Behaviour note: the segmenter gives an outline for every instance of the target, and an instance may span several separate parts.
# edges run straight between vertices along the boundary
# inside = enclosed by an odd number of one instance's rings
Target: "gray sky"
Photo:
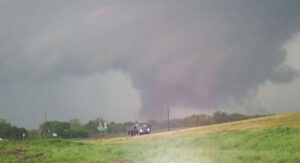
[[[0,0],[0,117],[16,125],[31,128],[37,128],[44,118],[44,112],[47,112],[49,120],[67,120],[78,117],[82,122],[101,116],[111,121],[132,121],[142,119],[163,117],[167,106],[172,107],[172,117],[178,117],[198,113],[210,113],[217,110],[252,114],[281,113],[299,110],[300,86],[299,72],[300,68],[300,0],[283,1],[279,0],[232,0],[142,1],[90,1],[68,0],[62,1],[54,0],[50,1],[30,0],[26,1]]]

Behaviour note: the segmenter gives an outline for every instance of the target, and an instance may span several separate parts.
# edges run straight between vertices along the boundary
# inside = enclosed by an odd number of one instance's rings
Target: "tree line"
[[[27,135],[27,130],[24,128],[19,128],[16,126],[14,126],[7,122],[3,119],[0,119],[0,138],[5,139],[21,139],[23,138],[23,134]]]
[[[18,139],[22,138],[22,133],[28,133],[30,138],[34,139],[39,137],[41,138],[52,137],[52,133],[56,133],[58,137],[65,138],[76,138],[99,137],[100,133],[97,128],[99,124],[105,121],[102,117],[98,117],[85,123],[86,124],[81,123],[79,119],[72,119],[66,122],[54,121],[48,121],[41,124],[39,130],[31,130],[27,131],[23,128],[18,128],[7,123],[3,120],[0,121],[0,138]],[[211,115],[203,114],[197,115],[193,115],[183,118],[178,118],[170,119],[169,124],[170,129],[186,128],[191,127],[202,126],[221,123],[242,120],[264,116],[265,115],[245,115],[237,113],[229,114],[225,112],[217,111]],[[107,131],[103,132],[101,136],[106,136],[106,137],[123,135],[127,133],[127,128],[136,124],[137,122],[125,122],[121,123],[113,122],[108,122],[107,126]],[[158,131],[166,130],[168,126],[168,120],[149,120],[145,122],[139,122],[141,124],[145,123],[147,124],[151,124],[153,132]]]
[[[216,113],[215,111],[212,115],[202,114],[196,115],[196,114],[183,118],[179,118],[171,119],[169,122],[169,126],[171,129],[182,128],[194,127],[201,126],[216,124],[221,123],[230,122],[255,118],[261,117],[267,115],[247,115],[236,113],[229,114],[225,112],[217,111]],[[168,121],[166,120],[150,120],[145,123],[148,123],[152,125],[152,129],[155,130],[163,130],[167,128],[168,126]]]

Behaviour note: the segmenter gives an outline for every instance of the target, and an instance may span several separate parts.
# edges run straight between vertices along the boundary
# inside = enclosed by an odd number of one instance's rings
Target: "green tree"
[[[73,127],[77,127],[81,126],[80,120],[76,118],[72,118],[74,119],[70,119],[69,122],[71,126],[71,129]]]
[[[24,128],[19,128],[15,126],[13,126],[9,123],[7,123],[4,119],[0,119],[0,138],[13,139],[22,139],[23,135],[24,132],[26,136],[27,134],[27,130]]]
[[[218,111],[214,113],[213,114],[213,119],[215,123],[219,123],[228,122],[229,121],[228,117],[229,117],[227,113],[219,111]]]
[[[104,119],[102,117],[98,117],[93,120],[91,120],[84,126],[90,134],[95,134],[99,132],[97,128],[100,123],[104,122]]]

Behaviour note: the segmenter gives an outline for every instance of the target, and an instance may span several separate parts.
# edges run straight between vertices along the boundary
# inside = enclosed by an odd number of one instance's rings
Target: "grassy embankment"
[[[0,143],[0,158],[1,162],[62,162],[300,162],[300,111],[295,113],[285,114],[234,122],[193,128],[142,136],[132,138],[128,137],[97,140],[84,140],[79,142],[70,140],[57,139],[47,140],[38,140],[11,142],[4,142]]]

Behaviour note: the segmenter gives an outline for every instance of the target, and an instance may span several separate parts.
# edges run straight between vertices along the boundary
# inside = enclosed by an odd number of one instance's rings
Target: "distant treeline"
[[[169,126],[171,129],[174,128],[183,128],[201,126],[202,126],[221,123],[230,122],[248,119],[260,117],[264,116],[266,115],[245,115],[237,113],[229,114],[224,112],[216,111],[218,112],[213,113],[213,115],[202,114],[198,115],[192,115],[188,117],[182,118],[171,119],[169,122]],[[152,125],[152,129],[155,130],[162,130],[167,128],[168,126],[168,121],[166,120],[150,120],[145,123],[148,123]]]
[[[7,122],[3,119],[0,119],[0,138],[5,139],[22,139],[23,137],[23,133],[24,133],[26,137],[27,133],[27,132],[25,128],[19,128],[15,126],[14,126]]]
[[[40,129],[42,130],[42,136],[51,136],[50,132],[51,133],[57,133],[59,137],[66,138],[78,138],[91,137],[95,137],[100,135],[100,133],[97,129],[99,123],[105,122],[103,118],[100,117],[92,120],[85,124],[80,123],[79,119],[72,119],[68,122],[49,121],[40,125]],[[211,115],[203,114],[197,115],[193,115],[185,118],[181,118],[171,119],[169,125],[170,129],[183,128],[208,125],[235,121],[248,119],[253,118],[260,117],[263,115],[245,115],[236,113],[230,114],[223,112],[217,111]],[[126,134],[128,126],[133,126],[136,122],[127,122],[123,123],[109,122],[107,126],[108,126],[107,131],[102,133],[102,136],[112,136]],[[168,128],[168,124],[167,120],[151,120],[144,122],[139,122],[140,124],[144,123],[151,124],[153,132],[154,131],[164,130]]]
[[[103,118],[99,117],[84,124],[80,123],[79,119],[72,119],[67,122],[53,121],[49,121],[41,124],[39,130],[32,130],[28,131],[29,137],[34,139],[41,137],[52,137],[52,133],[57,133],[57,136],[63,138],[78,138],[95,137],[99,137],[100,133],[97,128],[100,123],[104,122]],[[201,126],[235,121],[242,120],[264,116],[262,115],[245,115],[236,113],[230,114],[223,112],[217,111],[212,115],[202,114],[198,115],[194,115],[184,118],[178,118],[169,120],[169,125],[170,129],[183,128]],[[108,137],[111,136],[123,135],[127,133],[127,128],[136,124],[138,122],[125,122],[123,123],[109,122],[107,126],[107,131],[102,133],[101,137],[102,136]],[[14,126],[7,125],[15,129],[7,130],[2,130],[2,125],[7,123],[2,119],[0,129],[0,137],[7,138],[22,138],[22,133],[27,131],[23,128],[19,129]],[[168,126],[167,120],[151,120],[144,122],[139,122],[140,124],[144,123],[151,124],[153,131],[157,131],[166,130]]]

